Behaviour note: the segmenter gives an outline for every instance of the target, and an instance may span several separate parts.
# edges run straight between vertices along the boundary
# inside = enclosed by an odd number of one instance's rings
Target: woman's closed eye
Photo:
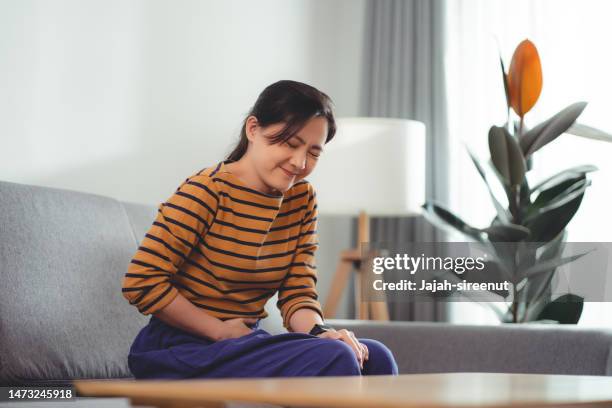
[[[292,149],[295,149],[299,147],[300,146],[287,142],[284,143]],[[317,158],[321,155],[313,152],[314,151],[309,151],[309,154],[314,157]]]

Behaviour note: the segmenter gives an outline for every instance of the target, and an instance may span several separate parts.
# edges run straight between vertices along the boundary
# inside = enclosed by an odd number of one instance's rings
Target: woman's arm
[[[290,323],[294,314],[303,309],[307,309],[319,314],[321,320],[323,315],[316,288],[317,275],[315,261],[315,253],[318,247],[317,230],[317,209],[316,194],[310,183],[305,183],[308,192],[306,208],[298,235],[291,238],[297,238],[296,251],[293,257],[286,276],[279,288],[277,305],[283,319],[283,326],[290,331],[295,330]],[[303,329],[307,333],[315,322],[314,316],[303,324],[311,323],[309,327]]]
[[[168,324],[201,337],[205,337],[215,341],[231,338],[239,337],[249,334],[252,330],[245,325],[245,323],[255,323],[257,319],[253,318],[240,318],[223,321],[207,313],[194,305],[179,293],[172,302],[154,314],[158,318]]]
[[[301,308],[294,312],[290,320],[290,327],[293,332],[309,333],[315,324],[323,324],[323,320],[322,320],[320,315],[314,310],[306,308]]]
[[[122,295],[144,315],[154,314],[172,302],[179,292],[172,282],[173,277],[199,241],[207,232],[214,219],[218,204],[218,193],[215,191],[216,187],[210,178],[204,175],[194,175],[184,181],[170,198],[159,206],[157,215],[142,241],[129,265],[122,284]]]
[[[198,336],[209,338],[215,341],[227,338],[241,337],[253,331],[244,323],[254,323],[257,319],[231,319],[223,321],[207,313],[190,302],[173,286],[172,279],[201,238],[205,236],[213,221],[218,205],[218,192],[211,178],[204,175],[195,175],[185,180],[168,200],[159,207],[157,216],[142,242],[130,264],[124,278],[122,290],[124,297],[142,313],[146,315],[151,314],[168,324]]]

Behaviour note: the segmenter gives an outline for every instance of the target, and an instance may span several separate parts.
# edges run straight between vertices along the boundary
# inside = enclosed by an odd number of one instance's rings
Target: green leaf
[[[447,227],[449,226],[454,228],[460,232],[478,241],[483,242],[485,238],[484,234],[479,230],[469,225],[446,209],[439,205],[428,201],[421,207],[423,208],[425,217],[431,222],[442,227]]]
[[[537,249],[536,244],[524,241],[516,242],[515,249],[515,262],[518,263],[517,270],[522,271],[536,264],[537,262]]]
[[[525,318],[527,320],[536,320],[541,311],[550,301],[552,280],[556,271],[556,267],[549,270],[529,278],[527,287],[525,288],[527,301],[529,305]],[[541,262],[560,257],[565,246],[565,240],[568,233],[564,230],[551,241],[542,246],[543,250],[537,262]]]
[[[520,189],[519,202],[521,210],[522,213],[526,212],[526,210],[531,204],[530,195],[531,197],[530,188],[528,182],[527,177],[525,177],[521,185]]]
[[[612,142],[612,135],[608,133],[598,129],[586,125],[575,123],[566,131],[566,133],[586,138],[608,142]]]
[[[542,181],[532,188],[532,192],[540,190],[549,188],[551,185],[560,183],[571,178],[576,178],[581,175],[598,170],[597,166],[589,165],[581,165],[565,170],[546,179]]]
[[[557,197],[559,199],[556,199],[545,206],[541,207],[538,211],[538,213],[542,213],[558,208],[563,205],[571,201],[579,195],[583,195],[587,187],[591,185],[591,180],[584,180],[573,185]]]
[[[530,234],[530,230],[524,226],[515,224],[507,223],[509,224],[493,225],[487,228],[480,230],[487,233],[489,240],[497,242],[514,242],[523,240],[527,238]]]
[[[555,258],[547,261],[539,262],[535,265],[529,268],[525,271],[521,273],[521,276],[529,278],[538,274],[545,272],[549,270],[574,261],[582,257],[595,250],[595,248],[586,252],[579,254],[563,258]]]
[[[465,146],[468,153],[478,172],[485,183],[492,201],[496,210],[498,217],[505,223],[510,223],[510,217],[507,211],[496,198],[489,183],[485,172],[477,158],[474,155],[467,146]]]
[[[504,127],[492,126],[489,131],[489,147],[492,161],[495,167],[506,183],[512,186],[520,185],[525,177],[526,168],[525,159],[521,150],[516,140]]]
[[[531,232],[531,240],[534,242],[547,242],[551,240],[566,228],[578,209],[584,196],[584,192],[565,204],[557,208],[540,214],[525,222],[525,226],[529,228]]]
[[[565,247],[565,241],[567,237],[567,231],[563,230],[563,231],[550,241],[542,246],[543,250],[539,258],[540,261],[544,261],[549,260],[561,255]]]
[[[575,185],[584,183],[586,180],[586,176],[583,174],[578,174],[573,177],[568,177],[563,181],[553,185],[541,191],[538,195],[533,203],[533,207],[539,208],[549,203],[556,198]]]
[[[533,203],[528,207],[526,216],[525,223],[529,223],[534,218],[546,212],[559,208],[584,193],[587,187],[591,185],[591,181],[586,179],[586,175],[582,174],[577,177],[568,179],[541,192]]]
[[[530,157],[526,157],[525,162],[526,160],[526,168],[527,172],[531,171],[533,167],[533,156],[528,156]]]
[[[520,146],[525,157],[528,157],[536,151],[568,130],[583,111],[587,104],[586,102],[577,102],[567,107],[552,117],[536,126],[524,134],[520,140]]]
[[[510,97],[508,84],[506,71],[505,68],[501,54],[501,51],[498,49],[499,56],[502,75],[503,82],[505,93],[507,105],[507,109],[510,109]]]
[[[503,268],[507,275],[509,280],[513,283],[517,283],[520,279],[517,278],[516,273],[515,257],[517,250],[518,242],[513,242],[489,241],[489,245],[492,258]]]
[[[542,279],[542,283],[543,285],[538,297],[533,296],[534,289],[533,291],[534,284],[530,278],[524,291],[526,292],[527,306],[523,321],[531,321],[538,320],[541,312],[548,303],[550,303],[550,299],[552,291],[550,284],[554,275],[555,270],[553,270],[540,274],[535,278]]]
[[[582,297],[572,294],[565,294],[546,305],[538,317],[538,320],[545,319],[555,320],[562,324],[575,324],[579,321],[583,308],[584,300]]]

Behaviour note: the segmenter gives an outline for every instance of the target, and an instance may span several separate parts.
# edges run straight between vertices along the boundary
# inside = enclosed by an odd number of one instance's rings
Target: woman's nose
[[[300,171],[304,169],[306,165],[306,154],[305,154],[301,152],[297,152],[292,155],[290,162],[293,167],[297,170],[301,170]]]

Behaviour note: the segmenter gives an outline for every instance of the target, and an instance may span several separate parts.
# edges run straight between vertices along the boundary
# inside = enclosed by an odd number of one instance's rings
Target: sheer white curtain
[[[451,161],[450,200],[452,210],[473,225],[486,226],[495,214],[485,188],[475,170],[463,145],[465,143],[483,160],[488,158],[487,134],[490,126],[503,124],[506,118],[505,99],[499,64],[498,48],[508,69],[515,46],[525,38],[531,39],[539,50],[543,71],[543,91],[535,108],[525,116],[527,125],[533,126],[574,102],[586,100],[589,104],[578,121],[612,133],[612,49],[609,42],[612,37],[612,2],[605,0],[453,0],[447,2],[448,35],[445,62],[447,81]],[[592,174],[593,185],[587,190],[581,207],[568,228],[568,241],[612,242],[612,219],[609,215],[612,202],[612,143],[599,142],[570,135],[563,135],[534,156],[534,168],[529,179],[535,181],[566,168],[580,164],[595,164],[600,170]],[[452,306],[452,321],[460,323],[497,323],[495,315],[478,305],[461,303]],[[579,326],[612,326],[612,303],[590,303],[585,306]]]

